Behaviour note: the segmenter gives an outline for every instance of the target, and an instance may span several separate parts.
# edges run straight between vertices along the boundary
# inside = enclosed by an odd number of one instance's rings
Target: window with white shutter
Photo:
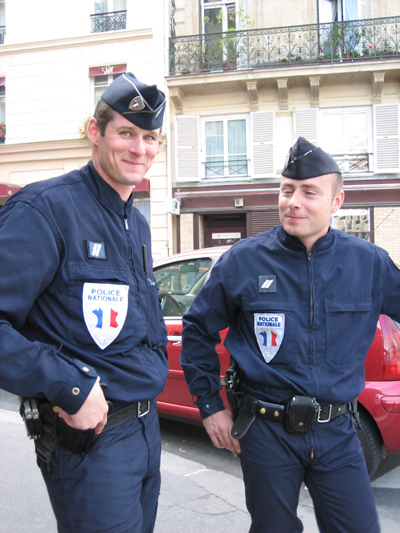
[[[299,137],[303,137],[313,144],[318,145],[319,131],[319,118],[318,114],[319,110],[318,108],[305,108],[303,109],[294,109],[293,115],[294,123],[294,141],[298,139]]]
[[[189,116],[179,115],[176,117],[175,128],[176,162],[175,166],[176,170],[176,182],[183,181],[195,182],[200,181],[201,177],[200,164],[199,131],[199,119],[195,116]]]
[[[374,135],[375,173],[379,174],[392,173],[396,173],[400,172],[400,135],[399,104],[395,103],[391,104],[376,104],[373,106],[374,126]]]
[[[263,111],[261,112],[251,112],[252,150],[252,178],[262,178],[276,176],[274,145],[275,127],[275,111]]]

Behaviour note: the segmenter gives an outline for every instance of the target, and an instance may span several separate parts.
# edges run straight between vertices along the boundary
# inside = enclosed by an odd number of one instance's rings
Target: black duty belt
[[[234,393],[239,411],[238,416],[232,429],[232,437],[239,439],[243,437],[251,425],[255,418],[267,420],[271,420],[284,423],[286,428],[291,411],[290,403],[296,398],[304,398],[302,397],[295,397],[289,402],[285,404],[278,404],[267,402],[239,393]],[[311,420],[308,414],[309,421],[308,425],[309,429],[314,422],[321,423],[326,423],[335,418],[347,412],[353,412],[354,407],[351,402],[336,406],[330,404],[322,406],[313,398],[310,398],[311,406]],[[296,418],[296,423],[299,427],[294,431],[301,433],[306,432],[301,427],[302,425],[301,416]]]
[[[238,399],[238,405],[240,409],[243,409],[255,415],[256,418],[259,418],[284,422],[286,411],[286,406],[281,404],[276,404],[263,401],[242,394]],[[351,410],[351,403],[347,403],[339,406],[334,406],[330,404],[323,406],[317,405],[315,422],[325,423]]]
[[[151,405],[151,401],[137,401],[131,403],[116,411],[110,414],[107,419],[107,422],[103,430],[105,432],[110,430],[116,427],[133,418],[140,418],[148,413]]]

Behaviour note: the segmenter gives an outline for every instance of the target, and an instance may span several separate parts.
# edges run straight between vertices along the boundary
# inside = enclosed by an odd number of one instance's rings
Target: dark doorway
[[[242,238],[246,238],[247,234],[246,229],[246,214],[239,214],[237,215],[204,216],[204,231],[205,247],[212,247],[233,244]]]

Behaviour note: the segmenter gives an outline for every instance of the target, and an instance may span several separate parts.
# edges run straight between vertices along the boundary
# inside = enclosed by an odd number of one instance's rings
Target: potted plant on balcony
[[[5,126],[4,124],[0,124],[0,142],[3,142],[3,140],[5,136]]]

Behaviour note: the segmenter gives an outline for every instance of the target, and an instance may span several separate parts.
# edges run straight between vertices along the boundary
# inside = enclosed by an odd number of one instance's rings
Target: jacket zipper
[[[309,271],[310,282],[311,300],[311,328],[313,327],[314,313],[314,305],[313,290],[312,277],[311,260],[312,252],[310,251],[311,252],[307,252],[308,257]]]

